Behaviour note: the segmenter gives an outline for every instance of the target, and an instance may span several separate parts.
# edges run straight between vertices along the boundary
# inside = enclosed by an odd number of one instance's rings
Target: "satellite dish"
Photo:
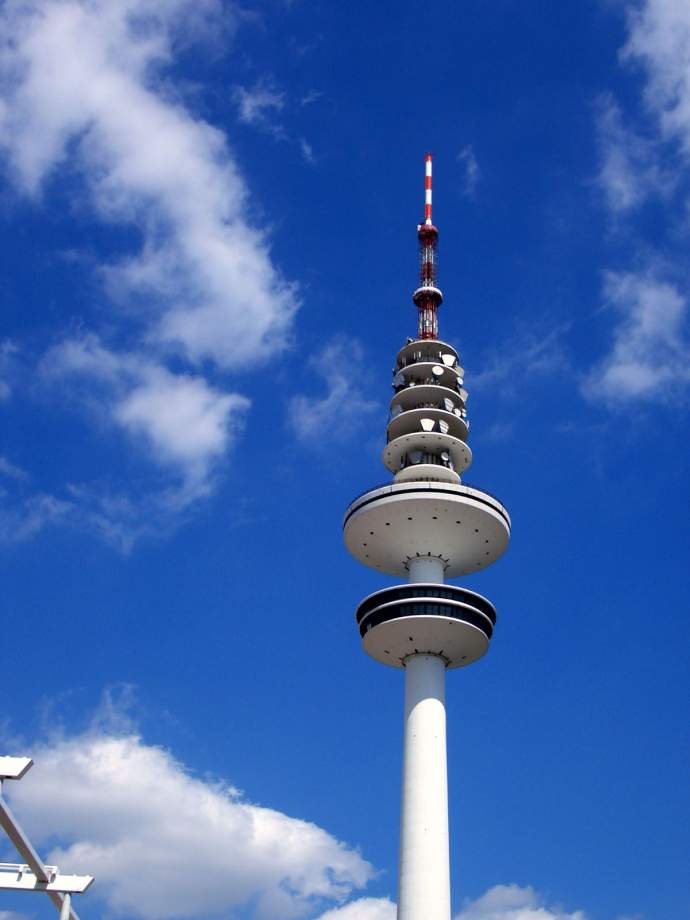
[[[424,431],[429,432],[433,431],[435,423],[434,419],[426,418],[422,418],[420,421],[421,426]]]
[[[443,451],[440,455],[441,460],[442,460],[446,463],[450,461],[450,456],[448,452],[447,451]]]
[[[449,429],[449,423],[444,420],[439,420],[438,425],[439,430],[444,434],[447,434]]]
[[[442,354],[441,359],[446,367],[454,367],[456,363],[456,359],[454,355],[450,354]]]
[[[456,407],[453,411],[456,416],[458,417],[462,417],[463,415],[463,410],[461,410],[457,408]]]
[[[442,366],[438,365],[434,365],[432,368],[432,372],[433,376],[437,377],[441,377],[443,374],[444,370]]]
[[[448,398],[443,398],[442,406],[446,411],[451,412],[454,410],[454,405],[452,401]]]

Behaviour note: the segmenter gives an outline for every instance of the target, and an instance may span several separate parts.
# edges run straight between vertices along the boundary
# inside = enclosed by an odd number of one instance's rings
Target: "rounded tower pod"
[[[438,338],[438,309],[444,299],[437,282],[437,230],[432,220],[431,154],[425,156],[425,221],[417,228],[420,256],[420,284],[412,296],[419,313],[418,338],[408,340],[396,356],[390,414],[382,460],[394,480],[359,495],[347,508],[343,524],[345,543],[351,554],[366,566],[405,582],[369,594],[358,606],[355,617],[365,652],[376,661],[405,671],[405,706],[398,907],[398,920],[451,920],[446,749],[445,672],[472,664],[487,652],[496,624],[496,611],[486,597],[446,581],[476,572],[495,562],[507,549],[512,525],[505,506],[488,492],[462,482],[462,476],[472,461],[464,372],[457,349]]]

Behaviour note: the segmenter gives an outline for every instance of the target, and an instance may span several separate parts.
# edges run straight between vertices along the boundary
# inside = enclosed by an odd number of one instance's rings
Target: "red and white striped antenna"
[[[414,293],[413,300],[419,310],[418,339],[438,339],[438,322],[437,311],[443,299],[442,291],[437,287],[437,254],[438,232],[432,221],[432,155],[428,152],[425,156],[425,221],[417,227],[420,257],[420,285]]]
[[[432,225],[432,155],[428,152],[425,156],[425,225]]]

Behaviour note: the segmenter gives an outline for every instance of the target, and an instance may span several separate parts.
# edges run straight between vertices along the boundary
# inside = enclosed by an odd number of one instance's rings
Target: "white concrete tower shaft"
[[[398,909],[398,920],[450,920],[451,909],[445,695],[446,660],[439,655],[413,654],[405,659],[405,689]],[[409,563],[409,580],[411,584],[430,582],[443,584],[444,570],[442,561],[437,557],[420,556]]]
[[[405,660],[405,701],[398,910],[398,920],[451,920],[449,849],[445,692],[446,661],[437,655],[415,654]]]

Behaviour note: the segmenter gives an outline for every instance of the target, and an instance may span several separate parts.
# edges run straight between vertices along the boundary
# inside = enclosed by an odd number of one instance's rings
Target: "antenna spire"
[[[428,152],[425,156],[425,225],[432,225],[432,155]]]
[[[432,221],[432,155],[428,152],[425,156],[425,222],[417,226],[420,256],[420,287],[413,293],[413,300],[419,310],[418,339],[438,339],[438,322],[437,311],[443,299],[442,291],[436,285],[438,231]]]

